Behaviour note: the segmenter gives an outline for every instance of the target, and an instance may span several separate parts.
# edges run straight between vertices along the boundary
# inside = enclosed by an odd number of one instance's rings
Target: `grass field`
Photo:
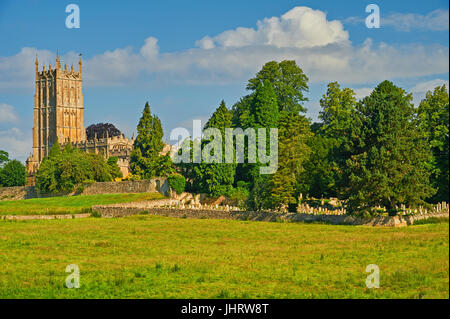
[[[41,198],[22,200],[0,201],[0,215],[22,215],[67,214],[71,214],[80,213],[94,205],[100,205],[107,204],[131,202],[165,198],[161,193],[127,193],[125,194],[108,194],[90,195],[68,196],[59,197]]]
[[[131,217],[111,219],[92,218],[69,220],[23,221],[0,221],[0,298],[261,298],[449,298],[449,223],[426,224],[401,228],[380,228],[356,226],[334,226],[330,225],[195,219],[180,219],[147,215],[139,215]],[[64,287],[67,274],[65,270],[68,264],[77,264],[80,268],[80,289],[69,289]],[[365,288],[366,268],[370,264],[377,264],[380,269],[380,289]]]

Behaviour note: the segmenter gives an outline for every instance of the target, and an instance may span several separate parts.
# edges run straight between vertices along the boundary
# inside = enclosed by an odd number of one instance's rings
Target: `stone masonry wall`
[[[167,201],[162,200],[161,203],[146,207],[144,201],[137,205],[131,206],[126,204],[116,205],[95,206],[91,207],[94,212],[100,213],[102,217],[108,218],[117,217],[123,217],[132,215],[145,213],[170,217],[186,218],[217,219],[249,220],[256,221],[278,221],[278,220],[290,222],[322,222],[337,225],[353,225],[380,226],[401,227],[411,225],[417,220],[433,217],[440,217],[449,218],[448,212],[443,212],[424,215],[404,216],[383,216],[371,218],[362,218],[345,215],[319,215],[291,213],[253,212],[204,209],[186,208],[182,209],[176,208],[163,207],[171,204]]]
[[[82,192],[75,192],[68,194],[62,194],[65,195],[87,195],[100,194],[123,193],[136,193],[159,192],[167,196],[170,194],[168,182],[165,178],[158,178],[150,180],[131,181],[111,182],[98,182],[86,185],[85,184]],[[42,197],[52,197],[48,195],[40,195],[34,186],[24,186],[20,187],[0,187],[0,200],[19,200]]]
[[[35,187],[31,186],[20,186],[18,187],[0,187],[0,201],[5,200],[15,200],[26,199],[35,198],[37,197],[37,193]]]

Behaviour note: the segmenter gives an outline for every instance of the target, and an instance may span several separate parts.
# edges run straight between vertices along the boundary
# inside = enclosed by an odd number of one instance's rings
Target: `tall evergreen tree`
[[[327,93],[323,95],[320,103],[322,110],[318,117],[323,121],[310,142],[313,152],[308,164],[308,171],[307,178],[309,181],[309,194],[316,197],[329,196],[336,196],[340,188],[348,184],[347,177],[344,173],[346,162],[350,155],[350,134],[354,119],[354,115],[356,108],[356,102],[355,93],[351,89],[345,88],[341,89],[337,82],[333,82],[328,85]]]
[[[287,204],[297,204],[297,199],[300,191],[297,185],[297,181],[304,172],[304,163],[308,160],[310,153],[310,147],[306,144],[311,135],[308,120],[303,116],[292,113],[284,113],[279,122],[279,157],[278,161],[279,165],[277,172],[272,176],[271,183],[271,195],[274,200],[274,205]]]
[[[58,139],[57,137],[51,148],[49,152],[49,157],[55,157],[61,154],[61,147],[59,143]]]
[[[257,131],[258,128],[266,128],[266,151],[270,151],[270,128],[278,128],[279,113],[279,109],[277,100],[277,96],[272,84],[267,79],[263,83],[258,85],[254,93],[251,101],[249,113],[245,114],[248,127],[253,127],[256,131],[256,135],[257,143],[259,143],[259,137]],[[262,164],[257,154],[257,162],[254,164],[249,164],[246,158],[246,163],[242,164],[241,175],[247,175],[244,181],[249,181],[253,187],[250,192],[249,205],[251,209],[259,210],[265,208],[272,207],[273,203],[270,195],[270,182],[271,176],[266,174],[260,174],[260,167],[268,164]]]
[[[133,174],[148,179],[156,176],[160,170],[160,164],[166,161],[161,161],[159,153],[163,150],[164,144],[162,139],[163,133],[161,122],[159,118],[155,115],[152,116],[149,104],[150,103],[146,102],[143,112],[137,127],[137,131],[138,133],[134,143],[134,149],[131,155],[130,162],[130,167]]]
[[[225,154],[224,150],[225,144],[225,128],[232,128],[232,114],[227,108],[223,100],[220,105],[215,111],[205,125],[205,129],[212,128],[216,128],[220,130],[222,137],[222,154],[221,163],[182,163],[181,165],[183,173],[191,182],[192,187],[194,191],[209,194],[207,195],[216,196],[223,195],[232,188],[236,167],[236,165],[232,163],[225,163]],[[202,140],[202,145],[205,145],[213,140]]]
[[[425,131],[427,135],[427,140],[432,149],[434,160],[434,171],[431,180],[433,186],[437,189],[437,194],[431,199],[434,201],[449,201],[449,97],[446,85],[435,87],[434,92],[428,91],[424,100],[420,104],[418,110],[418,116],[420,125]]]
[[[347,162],[349,178],[349,184],[344,193],[348,195],[350,211],[354,211],[380,205],[385,207],[391,212],[395,211],[395,207],[400,204],[416,205],[422,203],[424,199],[432,195],[434,191],[429,182],[430,171],[431,153],[423,132],[418,126],[415,117],[415,109],[411,102],[412,96],[389,81],[384,81],[378,85],[370,95],[358,103],[354,124],[352,128],[353,154]]]

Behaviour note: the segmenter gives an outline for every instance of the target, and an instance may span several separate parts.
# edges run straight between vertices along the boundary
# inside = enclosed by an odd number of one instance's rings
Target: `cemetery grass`
[[[88,195],[66,196],[20,200],[16,200],[0,201],[0,215],[35,215],[58,214],[73,214],[90,212],[90,207],[93,205],[100,205],[117,203],[134,202],[138,201],[160,199],[165,197],[159,193],[125,193],[123,194],[104,194]]]
[[[380,228],[360,226],[339,226],[320,224],[255,222],[247,221],[195,219],[182,219],[148,215],[136,215],[131,217],[110,219],[96,218],[61,220],[0,221],[0,298],[449,298],[449,223],[417,225],[401,228]],[[365,287],[366,267],[371,263],[380,267],[380,289],[369,289]],[[80,269],[80,288],[65,288],[66,275],[65,270],[68,264],[77,264]]]

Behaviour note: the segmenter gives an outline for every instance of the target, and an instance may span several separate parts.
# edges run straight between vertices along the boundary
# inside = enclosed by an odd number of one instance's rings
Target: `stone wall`
[[[18,187],[0,187],[0,201],[5,200],[15,200],[26,199],[35,198],[37,197],[37,193],[35,187],[31,186],[20,186]]]
[[[0,220],[18,220],[22,221],[27,220],[43,220],[64,219],[70,219],[87,218],[91,216],[91,214],[89,213],[84,213],[80,214],[75,214],[53,215],[8,215],[0,216]]]
[[[169,195],[169,188],[168,183],[165,178],[156,178],[158,179],[135,181],[109,182],[105,182],[95,183],[89,185],[85,187],[81,194],[84,195],[102,194],[109,193],[137,193],[156,192],[160,192],[167,196]]]
[[[169,217],[188,218],[213,219],[226,219],[241,220],[264,221],[311,222],[320,222],[337,225],[353,225],[378,226],[401,227],[411,225],[417,220],[433,217],[440,217],[449,218],[448,211],[423,215],[405,216],[383,216],[371,218],[362,218],[346,215],[319,215],[295,213],[252,212],[240,211],[234,211],[207,209],[183,208],[185,209],[165,207],[170,205],[169,201],[163,201],[157,204],[146,206],[146,203],[142,202],[140,204],[130,205],[125,204],[115,205],[95,206],[91,207],[94,212],[100,213],[102,217],[110,218],[115,217],[123,217],[143,213],[155,215],[160,215]]]
[[[69,196],[76,195],[111,194],[112,193],[136,193],[159,192],[167,196],[169,195],[170,191],[168,183],[165,178],[158,178],[150,180],[132,181],[110,182],[99,182],[86,185],[83,185],[82,190],[67,194],[54,195],[56,196],[67,195]],[[0,187],[0,200],[18,200],[42,197],[53,197],[51,196],[38,194],[34,186],[24,186],[20,187]]]

